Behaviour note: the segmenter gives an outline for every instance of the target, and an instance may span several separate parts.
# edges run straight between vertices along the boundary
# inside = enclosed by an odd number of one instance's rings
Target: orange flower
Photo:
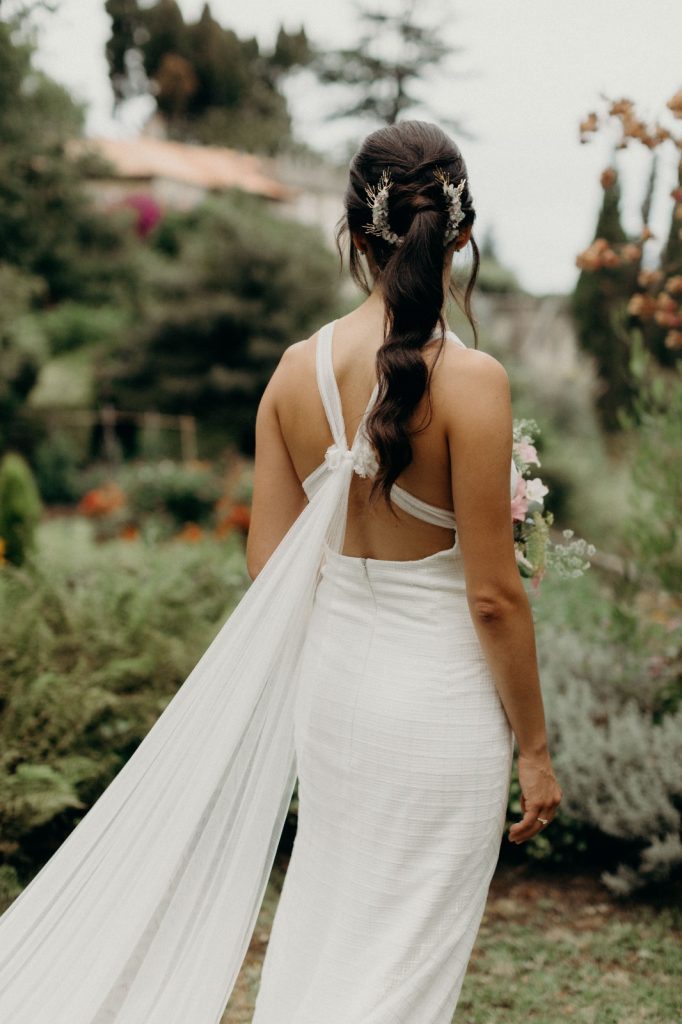
[[[633,262],[639,260],[641,256],[641,248],[637,245],[633,243],[628,243],[622,248],[621,253],[624,259],[629,262]]]
[[[677,303],[673,297],[665,291],[662,291],[657,297],[657,308],[665,311],[671,313],[677,309]]]
[[[128,524],[124,526],[119,535],[120,538],[127,541],[135,540],[139,538],[140,534],[139,528],[134,524]]]
[[[651,296],[640,293],[634,293],[631,297],[627,305],[627,311],[628,315],[646,319],[651,317],[655,311],[656,305],[655,299]]]
[[[666,105],[673,113],[676,118],[682,118],[682,89],[679,89],[673,96]]]
[[[598,118],[596,112],[590,112],[585,120],[580,123],[580,132],[583,133],[596,132],[598,127]]]
[[[611,167],[607,167],[601,174],[600,181],[602,188],[607,189],[614,185],[616,178],[616,173],[615,169]]]
[[[183,529],[175,535],[174,540],[182,541],[192,543],[199,541],[203,538],[204,533],[201,527],[197,524],[193,522],[184,523]]]
[[[126,500],[124,492],[113,482],[107,482],[99,488],[95,488],[87,492],[82,498],[78,506],[78,512],[89,517],[105,517],[125,505]]]
[[[249,529],[251,511],[250,506],[241,504],[233,506],[230,515],[230,519],[233,525],[237,528],[245,531]]]
[[[638,285],[643,288],[647,288],[651,286],[657,286],[663,278],[663,271],[650,269],[644,269],[639,272],[637,280]]]
[[[235,529],[245,534],[249,532],[251,510],[249,505],[243,504],[234,504],[218,522],[215,532],[218,537],[224,537]]]

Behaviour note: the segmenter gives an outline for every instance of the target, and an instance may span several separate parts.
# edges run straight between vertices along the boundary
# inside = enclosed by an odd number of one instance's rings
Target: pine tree
[[[416,0],[402,0],[394,14],[371,6],[359,6],[356,11],[361,34],[355,47],[318,53],[313,66],[322,83],[349,86],[358,96],[350,105],[335,110],[329,118],[364,117],[389,124],[395,123],[406,111],[424,106],[414,87],[417,82],[430,78],[453,53],[461,51],[463,47],[453,47],[444,41],[442,24],[430,25],[417,22]],[[437,112],[438,122],[462,137],[471,137],[458,121]]]
[[[597,269],[585,268],[581,271],[572,298],[572,309],[581,347],[594,358],[600,386],[596,398],[596,408],[602,428],[607,432],[618,432],[622,427],[618,412],[621,408],[631,413],[637,389],[629,368],[630,352],[629,320],[627,312],[627,303],[636,286],[638,268],[636,264],[624,262],[615,256],[611,264],[601,265]],[[620,215],[621,190],[617,171],[610,167],[601,178],[604,193],[595,233],[595,241],[602,240],[610,246],[619,246],[627,242],[628,238],[622,226]]]

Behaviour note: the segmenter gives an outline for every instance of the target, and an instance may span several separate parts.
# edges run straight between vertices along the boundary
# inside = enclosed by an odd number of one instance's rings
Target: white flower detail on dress
[[[379,463],[373,447],[367,435],[361,429],[355,445],[354,471],[360,476],[364,478],[375,476],[379,468]]]

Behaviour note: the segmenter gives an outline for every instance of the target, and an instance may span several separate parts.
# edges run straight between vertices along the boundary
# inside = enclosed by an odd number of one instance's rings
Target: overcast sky
[[[475,138],[458,140],[466,161],[477,210],[478,239],[491,227],[501,259],[516,272],[522,285],[534,293],[569,291],[576,280],[575,255],[591,242],[601,193],[598,174],[610,161],[611,145],[605,134],[588,145],[579,144],[579,123],[591,109],[600,109],[600,96],[633,98],[642,117],[673,123],[664,103],[682,86],[682,2],[672,0],[420,0],[421,18],[445,16],[447,39],[463,48],[431,90],[432,109],[406,115],[437,121],[439,114],[455,116]],[[61,0],[60,13],[46,19],[40,46],[40,65],[89,105],[89,134],[132,134],[144,111],[131,109],[124,125],[114,122],[103,47],[110,31],[103,0]],[[323,48],[352,43],[358,34],[352,0],[323,3],[318,0],[211,0],[213,16],[242,35],[255,35],[265,48],[272,44],[280,24],[293,31],[303,25],[311,39]],[[303,74],[288,89],[299,136],[335,155],[345,151],[347,141],[377,127],[373,124],[325,123],[324,115],[336,98]],[[639,208],[649,168],[648,155],[641,146],[617,153],[623,181],[623,218],[626,229],[637,230]],[[671,143],[660,149],[661,172],[651,225],[662,241],[670,225],[670,191],[676,181],[676,151]],[[178,0],[187,20],[198,16],[204,0]],[[375,0],[375,6],[394,10],[400,0]]]

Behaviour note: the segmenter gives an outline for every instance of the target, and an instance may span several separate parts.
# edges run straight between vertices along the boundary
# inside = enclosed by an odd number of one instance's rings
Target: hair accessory
[[[372,223],[364,225],[366,232],[382,238],[391,244],[401,245],[405,236],[399,236],[390,228],[388,208],[389,191],[393,183],[388,168],[385,168],[376,186],[366,185],[366,192],[372,213]],[[441,168],[434,170],[434,177],[440,182],[446,202],[448,221],[444,237],[444,247],[457,237],[460,222],[465,215],[461,207],[461,195],[468,179],[463,178],[457,186],[453,185],[448,175],[443,172]]]
[[[444,238],[445,247],[458,236],[459,230],[459,224],[465,215],[461,207],[461,195],[466,183],[467,179],[463,177],[457,186],[453,185],[448,175],[443,172],[441,168],[437,168],[433,175],[441,184],[446,201],[448,212],[448,224]]]
[[[384,239],[391,244],[400,245],[404,240],[404,236],[398,236],[390,227],[388,213],[388,194],[393,183],[390,177],[390,173],[386,167],[382,173],[377,186],[367,185],[366,191],[370,207],[372,211],[372,223],[364,225],[366,231]]]

